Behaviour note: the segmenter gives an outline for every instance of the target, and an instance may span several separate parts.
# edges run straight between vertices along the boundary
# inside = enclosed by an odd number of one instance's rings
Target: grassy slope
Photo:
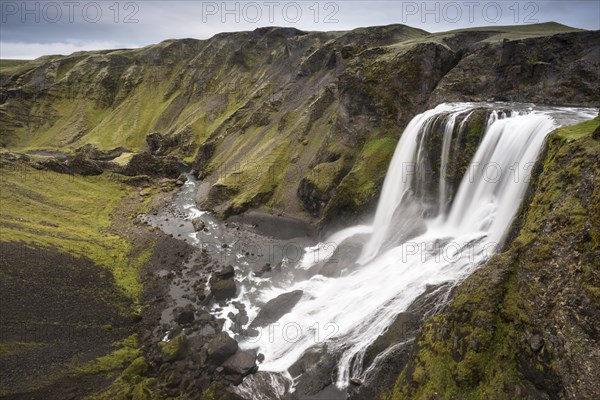
[[[459,32],[490,30],[483,28],[432,34],[416,29],[394,25],[386,27],[361,28],[348,32],[339,32],[322,38],[315,32],[291,41],[303,51],[292,57],[289,66],[275,67],[271,60],[287,61],[289,48],[282,42],[265,42],[273,53],[263,52],[263,38],[247,33],[201,42],[168,41],[141,49],[80,53],[65,57],[45,57],[1,71],[3,79],[18,71],[29,71],[34,66],[44,66],[27,77],[34,92],[37,81],[52,82],[48,94],[33,98],[30,114],[32,128],[18,127],[14,128],[14,150],[54,149],[72,150],[90,142],[104,150],[121,145],[135,151],[145,147],[145,136],[154,131],[171,134],[189,130],[191,134],[191,149],[184,153],[179,149],[175,153],[190,162],[198,146],[211,137],[219,143],[208,170],[231,169],[229,163],[233,160],[240,165],[275,164],[278,176],[263,175],[259,182],[251,180],[231,188],[236,194],[231,207],[239,210],[252,206],[271,207],[300,216],[304,215],[295,193],[300,179],[322,171],[312,171],[313,167],[325,161],[317,159],[324,140],[337,128],[335,122],[341,109],[338,97],[321,113],[312,113],[311,108],[316,99],[305,92],[298,95],[300,99],[293,111],[284,97],[278,111],[267,108],[268,125],[245,123],[262,104],[268,104],[272,96],[292,81],[291,91],[302,91],[319,81],[318,97],[329,82],[336,82],[336,75],[322,66],[333,49],[348,48],[357,55],[366,48],[385,47],[385,51],[371,60],[376,62],[371,66],[361,64],[355,73],[372,77],[366,84],[372,88],[382,77],[370,69],[385,66],[425,42],[441,42]],[[343,168],[330,176],[336,179],[319,182],[325,197],[330,196],[345,175],[347,185],[338,188],[345,197],[338,200],[357,210],[375,191],[368,182],[356,182],[371,173],[366,167],[387,165],[392,152],[371,152],[372,161],[358,154],[367,141],[375,140],[376,128],[371,133],[359,132],[356,138],[346,139]],[[494,27],[489,40],[548,35],[575,30],[558,24],[549,23],[526,26]],[[398,127],[381,126],[383,136],[398,137]],[[311,65],[305,79],[292,78],[304,63]],[[393,109],[399,99],[391,94],[380,107]],[[16,115],[28,115],[29,100],[23,98],[24,105]],[[283,184],[283,176],[296,176],[299,170],[303,174],[296,180]],[[107,103],[97,102],[100,94],[108,96]],[[231,91],[230,85],[236,87],[240,92],[224,96]],[[242,114],[241,121],[229,117]],[[350,188],[349,183],[366,186]],[[288,114],[288,123],[279,124]],[[241,46],[239,58],[233,57]],[[335,37],[336,45],[328,40]],[[356,196],[363,192],[371,195]]]
[[[532,200],[521,212],[522,223],[517,236],[508,250],[492,259],[459,287],[452,302],[444,313],[429,320],[422,329],[413,357],[386,399],[479,399],[483,398],[498,399],[528,398],[532,380],[543,389],[557,383],[555,371],[562,367],[562,375],[574,373],[564,366],[571,357],[579,357],[574,361],[580,374],[589,360],[584,357],[594,353],[594,346],[582,327],[586,318],[577,314],[574,319],[557,322],[540,320],[559,317],[565,312],[559,308],[571,303],[590,302],[597,307],[600,301],[600,284],[597,277],[597,259],[600,246],[600,196],[598,189],[600,142],[591,138],[591,132],[600,125],[600,118],[571,127],[561,128],[551,135],[540,175],[535,179]],[[532,353],[527,344],[528,337],[539,329],[547,341],[538,355]],[[551,325],[568,328],[567,332],[554,333],[546,326]],[[554,297],[563,298],[560,305],[544,309]],[[549,293],[550,282],[558,282],[553,294]],[[596,185],[591,193],[588,184],[595,179]],[[581,312],[567,309],[566,313]]]
[[[45,247],[54,247],[64,252],[80,256],[87,256],[97,264],[105,267],[113,273],[117,284],[133,300],[139,293],[138,268],[149,254],[145,253],[132,260],[128,258],[132,245],[127,239],[110,232],[111,214],[130,188],[122,184],[112,181],[106,176],[91,177],[73,176],[47,171],[39,171],[25,165],[13,166],[2,166],[0,202],[0,241],[20,241]]]

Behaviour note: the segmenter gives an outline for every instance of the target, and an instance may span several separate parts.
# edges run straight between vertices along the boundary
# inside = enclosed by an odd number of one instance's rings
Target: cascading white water
[[[398,144],[386,176],[373,224],[351,227],[334,234],[325,242],[338,244],[358,234],[368,238],[355,264],[338,266],[338,275],[323,276],[316,267],[315,274],[299,281],[290,281],[263,291],[259,299],[266,301],[291,290],[303,290],[302,298],[289,313],[263,331],[261,336],[240,344],[244,347],[257,348],[265,355],[265,361],[259,368],[264,371],[285,372],[309,347],[326,340],[330,351],[340,354],[336,384],[341,388],[347,385],[351,377],[364,377],[361,363],[351,362],[360,357],[378,335],[430,285],[446,283],[455,284],[468,276],[498,249],[519,207],[528,183],[528,174],[537,158],[547,135],[557,126],[550,111],[528,110],[504,114],[493,110],[494,106],[489,104],[458,103],[441,105],[415,117],[406,128]],[[489,107],[490,116],[480,145],[452,200],[449,186],[442,177],[438,185],[436,215],[423,214],[421,196],[426,189],[425,158],[422,154],[425,137],[438,118],[443,118],[443,128],[440,170],[444,171],[452,154],[451,144],[458,117],[464,114],[458,129],[459,134],[465,122],[476,107]],[[309,272],[317,263],[315,257],[324,244],[308,249],[298,267]],[[420,226],[410,238],[398,239],[398,229],[407,229],[407,220],[411,226]],[[593,117],[593,111],[572,111],[572,121]]]

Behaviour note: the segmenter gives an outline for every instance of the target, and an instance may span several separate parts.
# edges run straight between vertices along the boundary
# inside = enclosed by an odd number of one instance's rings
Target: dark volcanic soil
[[[0,344],[3,350],[0,354],[0,391],[6,398],[61,398],[77,396],[86,386],[60,394],[56,392],[50,397],[42,391],[38,396],[30,392],[50,382],[52,377],[60,376],[70,363],[87,361],[109,352],[112,343],[129,336],[133,326],[131,319],[118,311],[129,308],[129,300],[119,292],[111,275],[85,257],[77,258],[50,248],[31,247],[19,242],[0,242],[1,259],[0,300]],[[98,378],[94,384],[101,383],[102,379]]]

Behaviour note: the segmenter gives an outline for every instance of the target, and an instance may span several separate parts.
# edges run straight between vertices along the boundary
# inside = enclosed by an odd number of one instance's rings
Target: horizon
[[[600,15],[600,3],[586,0],[570,2],[549,0],[504,2],[486,1],[475,2],[433,1],[343,1],[221,2],[192,0],[171,2],[159,1],[133,2],[118,1],[109,3],[95,2],[70,2],[64,3],[52,1],[20,2],[2,2],[0,12],[0,60],[32,60],[44,56],[67,56],[77,52],[142,48],[169,40],[191,39],[206,40],[218,34],[249,31],[270,27],[294,28],[308,32],[343,32],[377,26],[402,25],[424,30],[431,34],[464,29],[512,27],[554,23],[577,29],[600,30],[600,22],[595,16]]]

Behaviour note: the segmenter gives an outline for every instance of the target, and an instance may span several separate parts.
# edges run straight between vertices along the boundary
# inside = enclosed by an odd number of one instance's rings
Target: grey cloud
[[[402,23],[433,32],[479,26],[555,21],[568,25],[588,29],[599,29],[600,2],[594,1],[521,1],[516,13],[513,1],[338,1],[242,1],[238,2],[206,1],[118,1],[116,9],[113,1],[69,2],[60,1],[1,1],[2,10],[0,25],[2,46],[0,50],[2,58],[14,58],[14,43],[36,44],[36,56],[45,51],[43,44],[48,45],[47,54],[56,53],[52,49],[60,42],[65,50],[76,44],[81,47],[87,43],[115,43],[119,47],[143,46],[171,38],[191,37],[205,39],[219,32],[249,30],[268,25],[291,26],[306,30],[345,30],[366,26]],[[30,11],[23,15],[24,6]],[[56,15],[59,8],[62,15]]]

